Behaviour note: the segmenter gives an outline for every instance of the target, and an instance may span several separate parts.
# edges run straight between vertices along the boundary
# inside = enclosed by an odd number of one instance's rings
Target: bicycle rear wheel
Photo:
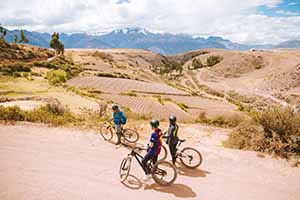
[[[201,153],[197,150],[193,148],[189,147],[186,147],[180,151],[179,156],[181,163],[186,167],[192,169],[196,168],[201,165],[202,161],[202,157]]]
[[[152,173],[152,177],[154,181],[158,184],[162,186],[168,186],[174,183],[177,177],[177,171],[175,167],[170,163],[166,161],[158,161],[153,167]]]
[[[130,170],[131,166],[131,158],[129,157],[127,157],[123,159],[120,166],[119,173],[120,177],[120,181],[123,182],[126,180],[129,175]]]
[[[100,128],[100,133],[104,140],[111,140],[113,136],[113,133],[111,125],[107,123],[105,123],[101,125]]]
[[[158,161],[162,161],[166,159],[167,157],[167,148],[163,145],[162,144],[160,153],[158,157]]]
[[[132,129],[123,129],[123,130],[122,134],[125,140],[130,143],[134,143],[138,141],[139,139],[139,135],[136,130]]]

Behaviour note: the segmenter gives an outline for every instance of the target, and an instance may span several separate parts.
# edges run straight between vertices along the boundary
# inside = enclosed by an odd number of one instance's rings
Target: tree
[[[15,45],[18,41],[18,36],[16,35],[14,35],[14,43]]]
[[[20,33],[20,38],[19,42],[22,43],[28,43],[29,42],[25,35],[23,30],[21,30]]]
[[[54,49],[55,50],[57,55],[63,55],[64,53],[64,45],[63,43],[59,41],[59,33],[54,32],[52,35],[52,38],[50,42],[50,47]]]
[[[7,33],[7,29],[5,29],[5,28],[1,26],[1,23],[0,26],[0,36],[1,40],[5,41],[5,38],[3,37],[5,37]]]

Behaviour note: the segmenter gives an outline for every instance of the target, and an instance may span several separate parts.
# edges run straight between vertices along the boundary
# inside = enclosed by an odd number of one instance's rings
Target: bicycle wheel
[[[100,130],[100,132],[101,136],[105,139],[103,140],[107,140],[107,141],[112,139],[113,135],[113,133],[111,125],[107,123],[105,123],[101,125]]]
[[[119,171],[120,179],[121,182],[124,182],[127,178],[129,174],[131,166],[131,158],[129,157],[127,157],[123,159],[121,163]]]
[[[123,129],[123,130],[122,134],[125,140],[130,143],[134,143],[138,141],[139,139],[139,134],[133,129]]]
[[[153,167],[152,173],[152,177],[154,181],[158,184],[162,186],[168,186],[174,183],[177,177],[177,172],[175,167],[170,163],[166,161],[158,161]]]
[[[160,153],[158,157],[158,161],[162,161],[166,159],[167,157],[167,148],[163,145],[162,144]]]
[[[193,169],[196,168],[201,165],[202,161],[202,157],[201,153],[197,150],[193,148],[189,147],[185,147],[187,148],[182,149],[178,155],[178,158],[179,156],[181,162],[185,167]]]

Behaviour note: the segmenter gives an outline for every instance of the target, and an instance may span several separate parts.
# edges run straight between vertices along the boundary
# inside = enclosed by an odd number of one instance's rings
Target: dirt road
[[[152,182],[145,184],[139,180],[143,175],[137,166],[132,170],[130,180],[124,185],[118,181],[118,170],[121,159],[126,156],[129,150],[123,147],[117,148],[113,145],[102,140],[101,136],[94,133],[61,128],[50,128],[40,125],[24,125],[8,126],[0,125],[0,200],[41,199],[86,199],[90,200],[97,199],[139,199],[143,200],[162,199],[166,200],[187,198],[201,200],[263,200],[267,199],[274,200],[300,200],[300,168],[290,168],[285,161],[256,157],[257,153],[225,149],[217,145],[220,141],[226,137],[226,131],[219,129],[207,128],[195,125],[185,126],[182,129],[189,138],[201,151],[205,160],[199,170],[189,170],[179,167],[180,174],[175,184],[169,187],[160,187]]]

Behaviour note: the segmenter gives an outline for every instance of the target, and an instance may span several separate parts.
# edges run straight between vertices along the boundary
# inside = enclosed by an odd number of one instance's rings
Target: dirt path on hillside
[[[258,158],[254,152],[231,150],[220,147],[220,141],[226,138],[226,130],[193,125],[182,127],[181,131],[189,141],[190,145],[195,145],[203,153],[204,163],[196,170],[189,170],[179,167],[180,174],[175,184],[169,187],[160,187],[152,182],[145,184],[139,180],[143,175],[140,169],[134,164],[130,179],[125,186],[118,181],[118,170],[121,159],[126,156],[129,150],[123,147],[117,148],[113,145],[102,140],[101,136],[94,133],[62,128],[47,128],[46,126],[25,124],[25,125],[8,126],[0,125],[0,200],[29,199],[114,199],[140,199],[144,200],[161,199],[180,199],[185,198],[201,200],[263,200],[267,199],[276,200],[300,200],[300,168],[290,168],[285,161],[266,158]]]

